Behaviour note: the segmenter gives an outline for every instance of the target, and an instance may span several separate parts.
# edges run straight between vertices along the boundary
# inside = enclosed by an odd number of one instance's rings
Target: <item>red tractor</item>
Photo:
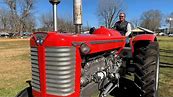
[[[130,39],[130,47],[126,47],[126,37],[121,35],[118,31],[112,29],[108,29],[104,27],[100,27],[91,34],[74,34],[60,33],[56,31],[47,33],[43,32],[37,32],[33,34],[30,40],[31,53],[32,75],[32,79],[30,83],[29,81],[30,86],[25,89],[18,94],[17,97],[90,97],[94,93],[99,93],[97,97],[106,97],[110,95],[117,97],[157,97],[158,95],[159,66],[159,47],[157,39],[155,35],[151,34],[146,34],[138,35]],[[58,4],[59,0],[51,0],[54,4]],[[76,28],[80,28],[80,24]]]

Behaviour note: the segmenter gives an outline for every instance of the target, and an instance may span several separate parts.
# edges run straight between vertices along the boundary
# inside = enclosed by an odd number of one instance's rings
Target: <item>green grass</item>
[[[4,39],[0,39],[0,52],[1,50],[0,57],[1,61],[0,62],[0,97],[13,97],[20,91],[26,87],[28,85],[24,82],[31,79],[31,68],[29,52],[30,52],[29,45],[29,41],[27,40],[18,40],[12,39],[14,40]],[[160,68],[160,80],[159,93],[160,97],[173,97],[173,68]],[[161,49],[169,50],[173,50],[173,37],[158,37],[159,43]],[[165,58],[161,56],[161,61],[166,62],[173,63],[172,57],[164,59]],[[159,54],[169,56],[173,56],[173,53],[166,53],[162,52]]]
[[[29,53],[30,52],[29,47],[29,41],[27,40],[15,40],[17,39],[9,40],[5,41],[4,39],[0,39],[0,52],[1,50],[0,57],[1,58],[0,65],[0,97],[13,97],[20,91],[25,87],[28,85],[24,82],[27,80],[31,79],[31,71]]]
[[[160,49],[167,50],[171,51],[169,52],[160,52],[160,53],[161,62],[164,62],[173,64],[173,37],[169,37],[165,36],[163,37],[158,37],[159,45],[160,45]],[[165,57],[166,56],[168,57]]]
[[[159,88],[159,93],[160,97],[173,97],[173,68],[160,68],[160,73]],[[160,45],[160,49],[167,50],[172,51],[170,52],[160,52],[160,56],[161,62],[169,63],[173,64],[173,37],[169,37],[163,36],[165,37],[158,37],[159,45]],[[165,56],[170,56],[168,57],[163,57]]]
[[[173,68],[160,68],[160,82],[159,80],[160,84],[159,82],[160,87],[159,88],[160,90],[159,91],[160,97],[173,97],[173,73],[172,75],[173,71]]]

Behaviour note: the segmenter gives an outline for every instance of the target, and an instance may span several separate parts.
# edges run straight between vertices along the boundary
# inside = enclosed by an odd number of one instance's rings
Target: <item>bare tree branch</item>
[[[8,14],[8,18],[9,24],[10,25],[9,30],[12,32],[17,32],[30,31],[34,28],[35,24],[34,20],[35,21],[34,19],[33,21],[33,15],[32,11],[34,8],[34,4],[35,0],[4,0],[4,3],[8,6],[10,10]]]
[[[162,16],[161,12],[158,10],[151,10],[144,12],[141,17],[141,26],[154,31],[159,28],[161,24]]]
[[[65,18],[67,19],[61,18],[58,17],[57,19],[58,25],[58,30],[61,32],[74,32],[74,26],[72,21],[70,20],[72,19]],[[53,18],[52,13],[49,12],[49,13],[42,14],[40,19],[42,26],[41,30],[44,31],[52,31],[53,27]]]
[[[9,17],[7,16],[9,15],[8,10],[7,12],[4,8],[3,10],[0,10],[0,29],[4,31],[7,31],[8,28],[9,30],[8,23],[9,25],[8,21]]]
[[[97,14],[99,18],[99,20],[100,22],[107,27],[110,28],[114,25],[116,18],[117,20],[118,15],[123,9],[123,1],[121,0],[99,0],[98,11],[97,10],[98,14]]]

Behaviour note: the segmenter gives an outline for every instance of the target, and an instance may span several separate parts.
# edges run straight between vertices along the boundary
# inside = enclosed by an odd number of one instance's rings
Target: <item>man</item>
[[[121,35],[128,37],[129,37],[129,36],[131,33],[131,24],[125,20],[126,16],[126,14],[124,13],[120,13],[119,16],[119,21],[115,23],[114,27],[112,27],[121,33]]]

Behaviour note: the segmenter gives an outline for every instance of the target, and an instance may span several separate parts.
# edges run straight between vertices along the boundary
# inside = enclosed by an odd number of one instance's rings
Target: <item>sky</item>
[[[165,15],[169,15],[172,11],[173,13],[173,0],[124,0],[124,4],[126,7],[124,11],[126,14],[127,18],[126,20],[130,21],[136,18],[140,18],[142,13],[151,9],[158,10],[159,10]],[[83,25],[86,26],[86,25],[93,26],[97,26],[99,25],[99,21],[97,17],[97,8],[99,0],[84,0],[82,1],[83,7],[82,6],[83,12]],[[61,2],[58,6],[58,14],[60,17],[67,18],[72,20],[73,16],[73,0],[61,0]],[[37,0],[37,1],[35,4],[35,8],[34,12],[38,21],[39,21],[39,16],[44,13],[47,13],[52,11],[52,6],[49,2],[49,0]],[[4,6],[1,2],[3,0],[0,0],[0,9],[3,5]],[[167,16],[163,17],[166,18],[166,17]]]

